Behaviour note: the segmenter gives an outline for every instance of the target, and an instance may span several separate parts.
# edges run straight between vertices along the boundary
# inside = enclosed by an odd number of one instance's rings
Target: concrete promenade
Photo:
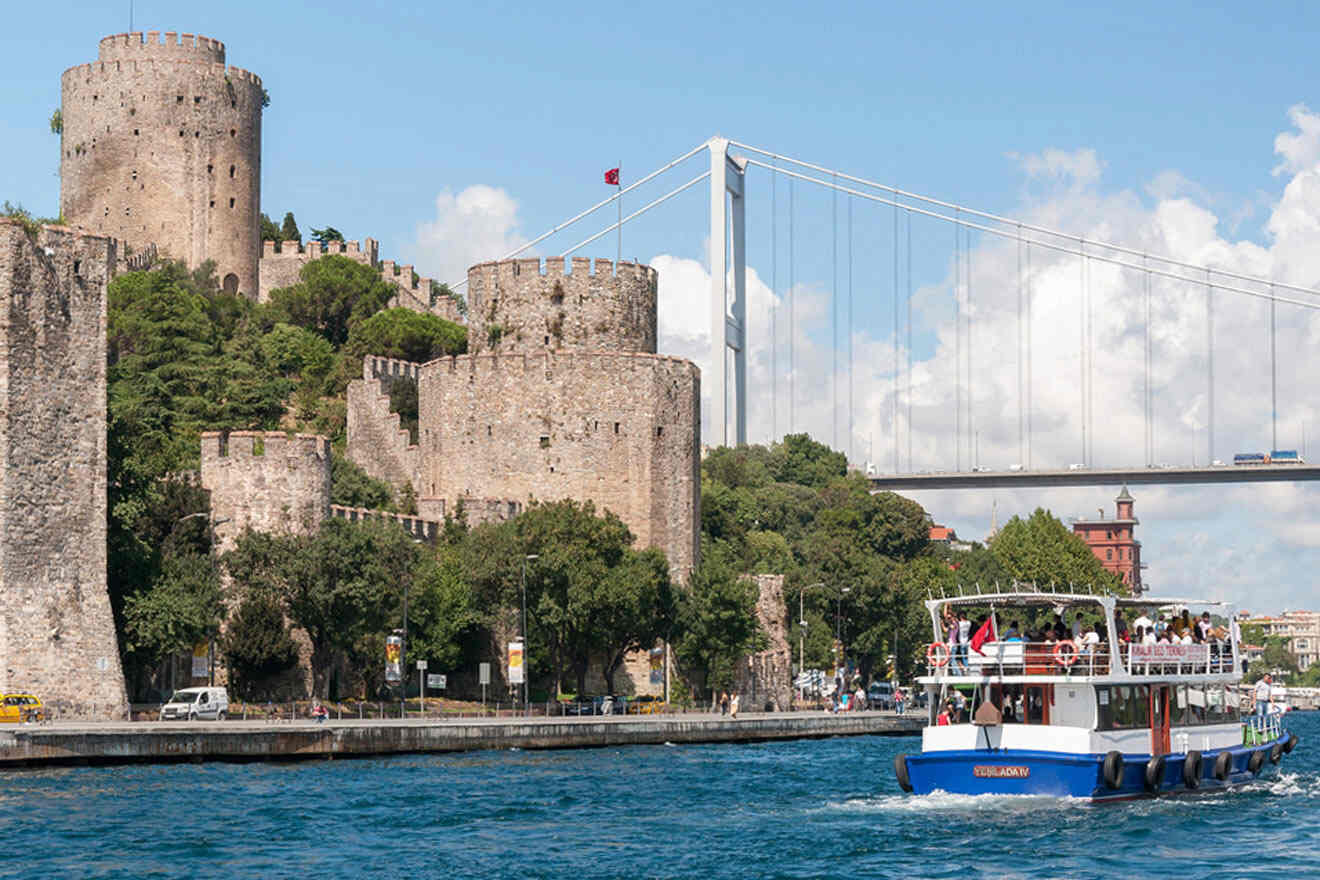
[[[743,713],[736,719],[708,714],[457,720],[417,719],[394,720],[266,721],[87,723],[69,722],[0,727],[0,769],[34,766],[212,761],[248,762],[363,757],[395,754],[519,748],[524,749],[585,748],[647,744],[736,743],[862,735],[915,735],[924,724],[924,715],[864,712],[833,715],[820,712]]]

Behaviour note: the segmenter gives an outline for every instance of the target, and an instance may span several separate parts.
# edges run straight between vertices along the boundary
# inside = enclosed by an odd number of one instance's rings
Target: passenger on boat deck
[[[1272,690],[1272,680],[1270,674],[1266,673],[1260,681],[1256,684],[1254,692],[1256,711],[1256,715],[1261,716],[1268,714],[1270,705],[1273,701]]]
[[[1155,629],[1157,638],[1168,630],[1168,623],[1165,614],[1160,613],[1155,624]]]
[[[1213,627],[1210,617],[1210,613],[1207,611],[1202,614],[1195,627],[1201,641],[1208,641]]]
[[[965,695],[960,690],[955,690],[954,704],[955,710],[955,719],[956,723],[964,723],[967,703]]]
[[[1046,644],[1053,644],[1057,642],[1056,634],[1054,628],[1047,628],[1044,632],[1043,642]]]
[[[960,611],[958,618],[958,661],[961,669],[965,674],[968,669],[968,652],[972,627],[966,611]]]
[[[1022,638],[1020,632],[1018,621],[1012,621],[1008,629],[1001,636],[1000,641],[1009,642],[1021,642]]]
[[[1081,612],[1078,612],[1072,625],[1071,633],[1074,640],[1079,640],[1082,636],[1084,631],[1083,616]]]
[[[1132,622],[1133,627],[1139,627],[1147,631],[1152,631],[1153,623],[1146,615],[1144,611]]]
[[[1116,610],[1115,615],[1115,622],[1116,632],[1120,640],[1127,641],[1128,627],[1121,610]]]
[[[1082,654],[1091,654],[1096,650],[1101,641],[1095,627],[1088,625],[1085,629],[1085,633],[1081,636],[1079,644],[1079,652]]]
[[[942,710],[937,717],[936,722],[936,726],[949,726],[951,723],[951,717],[953,713],[953,706],[951,702],[947,702]]]
[[[1068,628],[1061,614],[1056,614],[1053,629],[1056,642],[1068,638]]]
[[[1155,644],[1156,641],[1156,637],[1153,629],[1147,629],[1142,636],[1141,641],[1142,644]]]

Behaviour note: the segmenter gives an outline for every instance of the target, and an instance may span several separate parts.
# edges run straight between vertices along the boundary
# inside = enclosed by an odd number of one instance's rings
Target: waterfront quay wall
[[[164,723],[57,725],[0,730],[0,769],[8,767],[83,764],[164,763],[182,761],[217,761],[240,762],[346,758],[410,753],[449,752],[515,748],[526,749],[590,748],[654,744],[739,743],[865,735],[917,735],[924,719],[872,713],[833,715],[822,713],[748,715],[737,719],[715,716],[656,716],[645,718],[535,719],[425,722],[414,720],[312,723],[227,722],[179,724]]]

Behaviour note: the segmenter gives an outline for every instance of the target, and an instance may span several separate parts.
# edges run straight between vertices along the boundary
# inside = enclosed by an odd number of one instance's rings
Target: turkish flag
[[[606,171],[604,175],[605,183],[609,185],[619,185],[620,181],[619,173],[621,169],[615,168]]]
[[[995,641],[997,637],[995,631],[993,614],[976,632],[973,636],[970,643],[971,649],[984,656],[984,653],[980,648],[988,641]]]

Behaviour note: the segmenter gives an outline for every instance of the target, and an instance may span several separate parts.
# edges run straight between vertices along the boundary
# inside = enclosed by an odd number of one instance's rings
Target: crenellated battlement
[[[479,264],[468,270],[469,349],[475,353],[486,351],[513,352],[556,350],[607,350],[655,352],[657,328],[657,271],[643,264],[600,259],[572,258],[567,273],[564,258],[531,258]]]
[[[225,60],[225,47],[223,42],[205,36],[169,31],[148,31],[116,34],[102,38],[99,43],[98,59],[105,61],[145,57],[202,61],[223,64]]]
[[[302,434],[290,435],[277,431],[234,431],[230,432],[203,432],[201,436],[203,467],[203,474],[208,460],[228,459],[232,462],[260,458],[268,462],[280,462],[296,456],[328,460],[330,455],[330,444],[328,439],[320,435]]]
[[[700,370],[693,362],[676,356],[641,352],[611,351],[589,351],[581,352],[560,350],[509,354],[488,352],[476,354],[448,355],[421,365],[421,372],[429,376],[434,370],[452,374],[493,375],[513,371],[523,374],[545,373],[548,380],[556,370],[571,371],[582,369],[610,371],[616,373],[631,369],[648,369],[653,366],[666,365],[691,372],[699,378]]]
[[[375,267],[378,259],[379,245],[375,239],[367,238],[360,241],[330,242],[324,245],[317,241],[309,241],[300,247],[297,241],[282,242],[277,252],[274,241],[263,241],[259,268],[258,300],[262,302],[268,302],[271,291],[299,283],[301,268],[310,262],[328,255],[342,255],[360,264]]]
[[[421,365],[414,362],[377,356],[365,356],[363,362],[363,379],[367,381],[378,380],[386,380],[391,381],[401,378],[406,378],[417,382]]]
[[[163,58],[128,59],[99,61],[72,66],[63,72],[62,81],[66,86],[72,83],[92,84],[103,81],[120,80],[125,76],[159,78],[198,75],[223,80],[232,85],[245,87],[254,95],[263,87],[260,76],[245,69],[220,63]]]
[[[415,538],[433,542],[439,534],[441,523],[415,516],[371,509],[330,505],[330,517],[353,522],[373,520],[383,520],[396,522]]]

